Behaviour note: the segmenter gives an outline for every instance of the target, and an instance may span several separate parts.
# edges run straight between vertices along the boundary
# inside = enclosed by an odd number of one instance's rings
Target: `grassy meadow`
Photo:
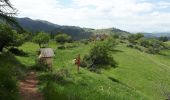
[[[76,67],[73,62],[73,61],[78,54],[81,54],[81,58],[86,54],[87,54],[90,49],[95,43],[84,44],[80,42],[70,43],[65,45],[73,45],[75,47],[62,50],[57,48],[58,44],[52,41],[48,45],[55,50],[55,54],[53,68],[53,72],[39,71],[39,79],[40,81],[39,88],[44,94],[46,100],[76,100],[74,99],[81,100],[164,100],[169,97],[170,89],[170,77],[169,79],[170,73],[170,50],[160,51],[162,52],[158,55],[147,54],[131,48],[127,48],[125,44],[121,44],[117,45],[114,52],[109,55],[112,55],[118,64],[117,68],[102,69],[100,74],[92,72],[85,68],[81,68],[79,75],[76,71]],[[35,65],[35,61],[37,57],[37,50],[39,49],[38,45],[30,42],[28,42],[19,47],[19,48],[28,54],[24,56],[16,56],[15,58],[23,65],[28,68],[30,68]]]

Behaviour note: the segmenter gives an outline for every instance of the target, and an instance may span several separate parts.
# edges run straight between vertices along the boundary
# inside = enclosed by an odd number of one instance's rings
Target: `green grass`
[[[13,55],[9,53],[0,53],[0,99],[3,100],[18,100],[19,98],[18,85],[17,80],[23,78],[25,74],[23,73],[25,73],[25,69],[24,65],[21,64],[17,58]]]
[[[87,69],[81,68],[80,70],[80,74],[77,74],[76,67],[73,63],[73,59],[80,53],[82,58],[90,49],[95,43],[90,43],[87,45],[80,43],[73,43],[80,46],[63,50],[58,50],[55,42],[50,42],[49,47],[52,47],[55,51],[54,63],[53,70],[55,72],[61,69],[67,69],[69,73],[69,77],[65,77],[64,80],[66,81],[65,84],[58,83],[54,80],[50,79],[44,79],[43,76],[46,76],[50,73],[46,72],[39,72],[40,80],[41,81],[40,88],[44,93],[46,100],[66,99],[75,100],[73,99],[84,100],[148,100],[163,100],[167,98],[166,94],[170,93],[170,77],[169,79],[170,73],[170,50],[161,51],[161,55],[153,55],[144,53],[134,49],[128,48],[123,44],[117,45],[115,52],[111,54],[118,63],[118,67],[114,69],[115,68],[107,69],[103,69],[101,74],[98,74],[91,72]],[[17,55],[17,59],[24,65],[29,67],[35,65],[35,60],[37,56],[38,45],[28,42],[19,48],[23,50],[29,55],[21,57]],[[72,45],[71,43],[66,45]]]

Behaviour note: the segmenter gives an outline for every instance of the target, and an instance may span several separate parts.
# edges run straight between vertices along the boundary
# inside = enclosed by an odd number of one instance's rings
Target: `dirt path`
[[[43,96],[42,93],[39,92],[37,88],[38,81],[37,76],[35,71],[32,71],[28,72],[28,73],[25,79],[25,80],[20,81],[19,84],[19,90],[21,98],[21,100],[43,100]]]

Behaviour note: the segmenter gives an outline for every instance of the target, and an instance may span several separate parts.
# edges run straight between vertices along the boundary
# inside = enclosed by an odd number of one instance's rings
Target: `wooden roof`
[[[55,56],[54,52],[52,48],[42,48],[41,50],[40,48],[40,53],[39,58],[43,58],[54,57]]]

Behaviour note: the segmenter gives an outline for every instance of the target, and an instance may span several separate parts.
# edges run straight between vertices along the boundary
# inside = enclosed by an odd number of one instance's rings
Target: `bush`
[[[91,70],[93,70],[93,71],[97,69],[102,68],[105,66],[109,66],[116,67],[117,64],[113,58],[110,54],[110,47],[111,46],[107,45],[107,43],[103,43],[95,45],[92,49],[91,49],[89,54],[84,57],[81,65],[83,67],[87,67]]]
[[[160,51],[160,49],[158,48],[149,47],[146,51],[146,53],[155,54],[159,53]]]
[[[27,52],[26,54],[23,50],[19,50],[18,48],[10,48],[9,51],[14,54],[18,56],[27,56]]]
[[[59,34],[55,36],[55,41],[59,43],[63,44],[67,42],[71,42],[72,40],[71,36],[68,35],[64,33],[63,34]]]

